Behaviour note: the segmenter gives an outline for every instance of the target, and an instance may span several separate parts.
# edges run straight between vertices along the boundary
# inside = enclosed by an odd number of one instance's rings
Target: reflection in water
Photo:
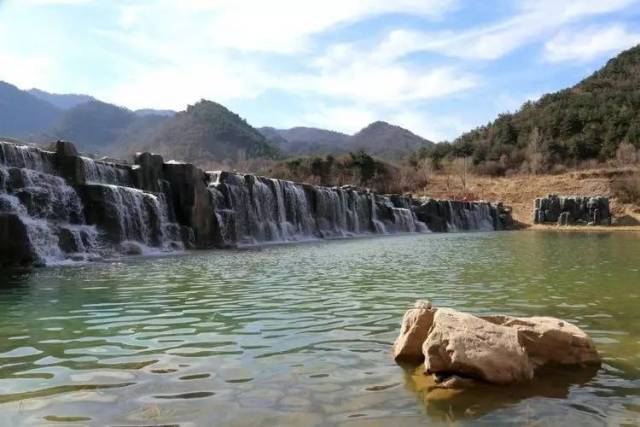
[[[542,398],[565,399],[569,397],[571,388],[588,384],[595,376],[599,368],[593,366],[582,369],[555,369],[547,368],[543,371],[537,370],[535,379],[527,383],[508,386],[502,386],[487,384],[480,382],[472,382],[467,387],[455,389],[447,389],[436,383],[433,375],[425,375],[423,366],[416,367],[405,367],[405,383],[407,387],[417,393],[426,406],[430,415],[445,421],[453,421],[459,418],[472,420],[483,416],[499,409],[507,408],[530,398]],[[592,411],[603,419],[607,418],[598,411]],[[533,421],[533,419],[521,421]],[[571,425],[568,421],[565,425]]]
[[[639,236],[619,234],[571,234],[525,232],[512,233],[400,236],[201,253],[70,268],[57,268],[0,277],[0,426],[83,425],[223,425],[408,425],[447,422],[501,425],[534,423],[597,425],[636,424],[640,410],[640,323],[637,310],[640,300]],[[415,386],[389,355],[404,312],[417,298],[429,298],[438,306],[448,306],[478,314],[503,313],[519,316],[550,315],[572,321],[592,335],[606,362],[593,378],[576,378],[564,372],[552,373],[529,387],[488,390],[480,389],[443,401]]]

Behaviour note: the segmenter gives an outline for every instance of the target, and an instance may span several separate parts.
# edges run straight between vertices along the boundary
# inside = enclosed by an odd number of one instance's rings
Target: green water
[[[514,425],[640,425],[640,234],[515,232],[509,233],[445,234],[388,237],[269,247],[238,251],[209,251],[171,257],[140,259],[120,263],[45,269],[29,274],[0,276],[0,426],[45,425],[139,426],[280,425],[408,425],[453,424]],[[558,316],[584,327],[593,337],[606,362],[598,372],[572,376],[552,375],[536,386],[487,390],[463,401],[428,401],[416,390],[409,373],[391,361],[390,350],[405,309],[417,298],[431,298],[435,304],[480,313]]]

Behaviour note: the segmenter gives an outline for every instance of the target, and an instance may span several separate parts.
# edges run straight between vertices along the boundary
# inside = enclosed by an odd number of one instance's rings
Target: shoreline
[[[595,226],[589,226],[585,225],[583,226],[577,225],[561,226],[553,224],[525,224],[521,230],[526,231],[545,231],[568,232],[636,232],[640,233],[640,226],[615,226],[617,225],[605,226],[601,225]]]

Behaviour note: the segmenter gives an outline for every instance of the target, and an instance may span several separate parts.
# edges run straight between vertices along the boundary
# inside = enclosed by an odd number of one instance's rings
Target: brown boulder
[[[498,325],[472,315],[445,308],[436,310],[431,329],[423,345],[424,362],[427,373],[434,374],[457,374],[464,377],[475,378],[497,384],[508,384],[533,379],[533,365],[518,338],[518,331],[512,328]]]
[[[485,319],[493,323],[512,328],[516,330],[521,344],[536,367],[566,365],[597,365],[601,364],[601,359],[591,339],[583,330],[572,324],[556,318],[546,317],[517,318],[506,316],[492,316]]]
[[[393,349],[393,354],[394,358],[397,362],[416,363],[420,363],[424,360],[424,356],[422,352],[422,346],[427,337],[433,321],[435,310],[428,301],[417,301],[414,307],[408,310],[403,317],[401,331],[394,344]]]

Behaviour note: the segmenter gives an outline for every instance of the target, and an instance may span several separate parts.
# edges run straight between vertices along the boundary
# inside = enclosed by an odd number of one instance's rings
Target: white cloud
[[[272,66],[272,57],[261,54],[248,54],[211,45],[206,41],[194,40],[191,33],[182,27],[172,26],[160,34],[154,34],[135,24],[137,16],[150,17],[138,9],[127,8],[122,19],[127,26],[134,26],[126,31],[99,31],[100,35],[118,43],[127,53],[119,60],[131,61],[130,49],[140,53],[139,63],[125,65],[132,70],[126,83],[105,90],[105,98],[130,106],[141,107],[141,103],[166,108],[181,108],[187,103],[205,97],[224,102],[236,99],[252,99],[271,89],[275,89],[300,95],[310,94],[337,99],[342,102],[381,103],[394,105],[410,101],[441,97],[477,86],[479,79],[474,74],[460,71],[454,67],[444,66],[426,69],[398,63],[395,57],[373,48],[369,52],[356,45],[342,44],[330,46],[325,53],[315,57],[301,54],[288,56],[300,64],[310,57],[304,71],[284,70]]]
[[[312,112],[306,114],[301,117],[301,125],[329,129],[346,133],[353,134],[379,118],[373,110],[366,107],[356,105],[340,106],[321,105]]]
[[[640,32],[631,32],[621,25],[613,25],[605,27],[590,27],[583,30],[564,31],[559,33],[545,44],[545,59],[550,62],[573,61],[585,61],[593,59],[605,54],[610,54],[615,53],[640,43]]]
[[[74,5],[91,3],[96,0],[18,0],[23,4],[39,6],[46,5]],[[11,1],[13,0],[6,0]]]
[[[547,36],[568,24],[590,16],[612,12],[623,9],[637,2],[637,0],[586,0],[564,1],[538,0],[521,2],[520,7],[516,14],[501,22],[460,32],[447,31],[434,33],[401,29],[390,33],[382,46],[383,51],[397,55],[420,51],[432,51],[461,58],[491,60],[499,58],[524,45]]]
[[[175,15],[190,16],[206,24],[198,35],[206,37],[211,45],[243,51],[290,53],[297,52],[308,47],[310,39],[313,35],[324,32],[338,25],[356,22],[364,18],[390,13],[406,13],[432,19],[437,19],[457,6],[458,0],[343,0],[306,1],[296,0],[162,0],[154,3],[130,5],[124,7],[123,14],[129,14],[132,7],[145,10],[142,14],[148,22],[157,22],[156,17],[164,15],[166,10],[173,10]],[[30,0],[34,1],[57,1],[55,0]],[[131,18],[124,17],[125,22]]]
[[[453,138],[470,129],[471,125],[457,117],[449,115],[445,116],[429,113],[421,113],[411,110],[402,110],[390,116],[389,120],[393,123],[410,130],[418,135],[435,142],[438,142]]]

